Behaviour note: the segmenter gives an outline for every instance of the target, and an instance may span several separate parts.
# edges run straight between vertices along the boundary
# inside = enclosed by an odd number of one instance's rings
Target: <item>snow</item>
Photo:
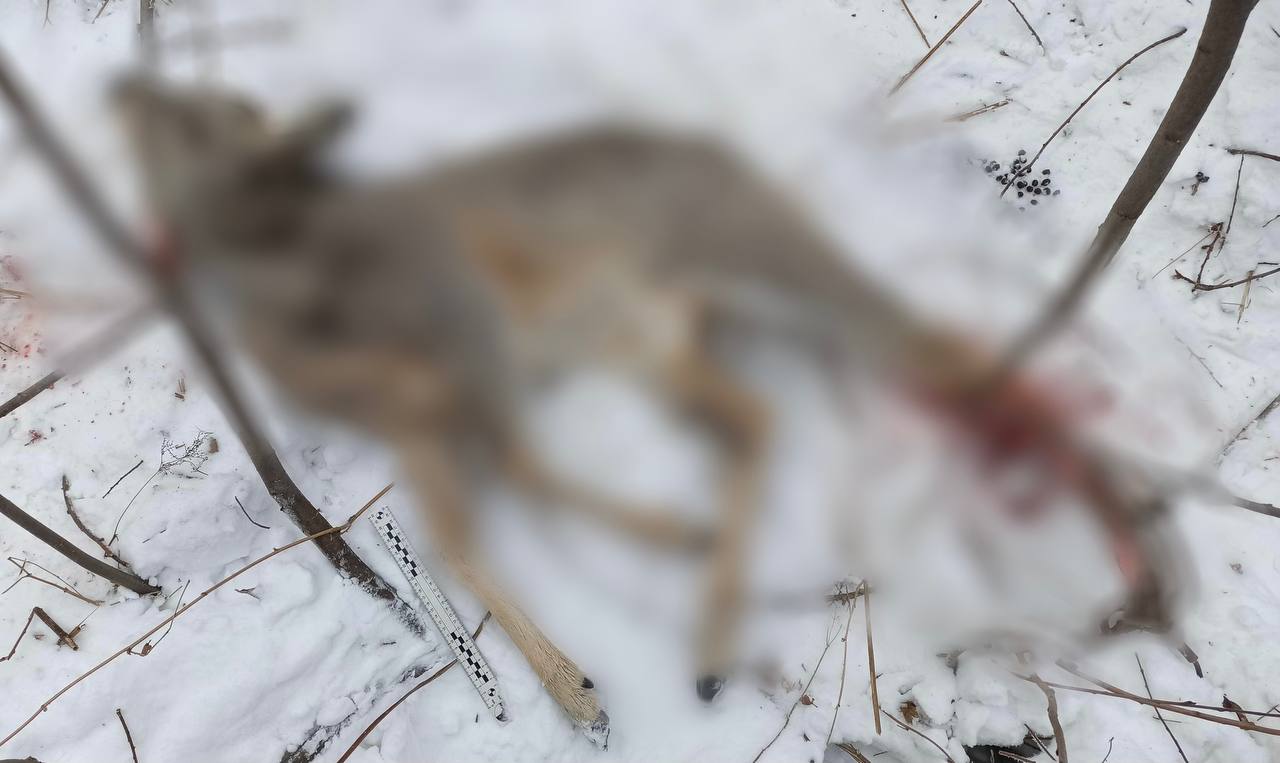
[[[898,2],[883,0],[625,2],[621,0],[419,2],[192,0],[159,7],[163,37],[218,23],[285,19],[284,31],[229,41],[220,52],[173,51],[165,66],[176,76],[221,79],[291,115],[322,96],[353,98],[361,117],[335,159],[353,172],[379,177],[519,135],[609,115],[709,129],[735,144],[806,204],[860,263],[920,305],[998,341],[1023,324],[1072,265],[1147,143],[1194,51],[1207,0],[1016,0],[1045,42],[1043,52],[1006,2],[988,0],[891,101],[883,94],[926,50]],[[1011,673],[1025,671],[998,626],[1023,625],[1112,683],[1143,694],[1139,655],[1155,696],[1265,710],[1280,701],[1280,529],[1274,519],[1186,500],[1175,508],[1187,592],[1177,632],[1092,639],[1097,605],[1116,592],[1106,553],[1072,516],[994,532],[990,561],[1009,579],[994,595],[984,571],[957,553],[954,528],[978,518],[979,498],[940,496],[941,477],[919,478],[895,458],[906,447],[945,464],[947,444],[893,425],[881,399],[845,400],[790,347],[747,352],[743,371],[778,408],[776,436],[751,579],[759,596],[822,591],[838,580],[873,579],[878,693],[886,710],[918,705],[917,729],[963,761],[963,745],[1019,743],[1029,729],[1050,737],[1043,694]],[[699,600],[696,563],[628,546],[607,533],[531,514],[520,496],[497,488],[480,503],[497,573],[540,625],[595,681],[614,724],[608,752],[595,751],[570,725],[493,622],[477,642],[498,673],[512,722],[493,723],[461,671],[451,671],[399,707],[359,747],[352,762],[751,760],[782,725],[829,639],[836,638],[790,723],[761,760],[821,760],[841,684],[845,685],[830,739],[850,742],[876,761],[939,761],[938,749],[886,720],[879,736],[873,727],[860,603],[844,646],[845,608],[759,608],[743,636],[746,667],[710,708],[695,700],[689,640]],[[269,499],[174,330],[161,322],[0,422],[0,492],[91,553],[97,552],[63,510],[61,477],[86,523],[107,537],[124,507],[118,549],[165,597],[143,600],[85,573],[9,524],[0,524],[0,554],[39,561],[101,607],[25,579],[0,596],[0,648],[6,649],[35,605],[67,628],[87,618],[77,652],[60,647],[38,622],[0,669],[0,734],[7,734],[66,683],[149,628],[214,583],[299,535]],[[1234,491],[1259,501],[1280,501],[1274,463],[1280,416],[1249,429],[1219,460],[1220,449],[1278,392],[1270,368],[1280,356],[1275,289],[1258,281],[1242,314],[1240,288],[1193,295],[1170,274],[1199,267],[1198,249],[1155,274],[1231,210],[1239,161],[1225,145],[1279,151],[1277,10],[1263,3],[1255,12],[1227,82],[1075,328],[1037,366],[1051,384],[1086,405],[1083,423],[1146,460],[1213,472]],[[122,708],[143,761],[277,760],[300,744],[330,762],[407,687],[405,670],[433,671],[451,657],[436,638],[414,639],[387,609],[340,580],[312,547],[278,555],[200,602],[144,657],[121,658],[62,696],[0,752],[66,763],[129,759],[114,709]],[[96,245],[7,120],[0,118],[0,285],[40,296],[0,302],[0,339],[18,350],[0,356],[0,397],[6,398],[56,366],[59,352],[142,298],[142,290]],[[544,452],[557,467],[630,497],[714,516],[713,453],[670,412],[616,378],[576,378],[530,415]],[[52,0],[9,3],[0,46],[130,220],[142,220],[124,145],[102,101],[107,82],[136,56],[134,5],[114,1],[94,23],[98,0]],[[358,435],[301,417],[244,361],[237,365],[289,471],[330,521],[340,522],[397,474],[392,452]],[[1149,707],[1059,690],[1056,698],[1073,760],[1169,761],[1178,754]],[[1241,277],[1280,245],[1278,165],[1252,157],[1244,161],[1230,243],[1204,270],[1207,282]],[[981,170],[1038,146],[1097,83],[1136,50],[1185,26],[1189,33],[1138,58],[1077,117],[1039,160],[1063,194],[1021,211]],[[1188,758],[1202,763],[1280,760],[1275,738],[1165,714]],[[159,471],[162,441],[190,442],[204,431],[220,443],[199,472]],[[380,574],[411,595],[371,527],[361,522],[345,537]],[[932,42],[969,6],[964,0],[910,0]],[[410,490],[400,484],[383,501],[430,548]],[[441,571],[440,582],[469,628],[480,620],[480,605]],[[1005,97],[1010,105],[956,125],[941,119]],[[1176,651],[1183,640],[1199,654],[1203,678]],[[1033,667],[1050,680],[1074,680],[1044,660]],[[144,465],[102,497],[139,458]],[[954,671],[940,654],[960,648]],[[1211,178],[1191,193],[1197,170]]]

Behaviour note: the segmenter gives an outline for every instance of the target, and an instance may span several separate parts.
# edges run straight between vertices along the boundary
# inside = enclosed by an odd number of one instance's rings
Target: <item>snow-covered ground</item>
[[[351,98],[361,117],[336,159],[354,172],[377,176],[557,125],[617,116],[710,129],[737,145],[806,203],[861,264],[923,307],[1001,338],[1026,321],[1088,241],[1152,134],[1194,51],[1208,0],[1015,0],[1043,40],[1043,51],[1006,0],[987,0],[892,100],[884,94],[927,50],[899,2],[882,0],[628,2],[624,0],[548,0],[542,3],[177,0],[159,9],[166,72],[232,84],[287,114],[322,96]],[[1167,637],[1131,633],[1073,651],[1115,583],[1105,555],[1068,516],[1018,530],[992,556],[1010,584],[996,596],[947,544],[951,496],[905,479],[863,480],[904,471],[872,404],[853,428],[816,369],[784,346],[744,356],[745,370],[778,407],[777,438],[752,578],[757,600],[743,641],[747,667],[709,708],[695,699],[688,643],[699,596],[694,563],[635,550],[588,528],[543,523],[498,489],[482,505],[501,576],[557,644],[593,677],[614,724],[608,751],[597,751],[569,725],[502,632],[490,623],[478,643],[498,672],[512,722],[493,723],[460,671],[452,671],[397,708],[350,758],[354,762],[594,760],[752,760],[786,724],[761,761],[841,759],[826,741],[849,742],[874,761],[927,761],[964,758],[966,745],[1019,743],[1029,729],[1050,736],[1043,694],[1011,674],[1013,655],[975,630],[1018,614],[1110,682],[1143,694],[1137,653],[1156,697],[1265,710],[1280,701],[1280,526],[1271,518],[1184,500],[1175,513],[1187,590],[1178,631]],[[118,549],[165,597],[140,599],[80,570],[9,523],[0,521],[0,554],[38,562],[102,605],[91,605],[27,578],[0,595],[0,651],[39,605],[64,627],[85,620],[77,652],[61,647],[39,621],[0,667],[0,735],[6,735],[63,685],[247,562],[299,537],[270,500],[174,331],[160,321],[92,370],[75,374],[0,422],[0,493],[94,554],[63,508],[62,476],[83,519],[108,538],[120,515]],[[1280,389],[1269,369],[1280,357],[1279,300],[1269,280],[1241,288],[1193,294],[1170,273],[1199,267],[1199,250],[1160,270],[1235,208],[1230,243],[1205,269],[1206,282],[1240,278],[1280,250],[1280,164],[1226,154],[1226,145],[1280,152],[1280,12],[1263,2],[1247,29],[1232,74],[1074,330],[1038,363],[1066,393],[1092,401],[1089,424],[1149,461],[1202,469],[1253,500],[1280,501],[1280,482],[1271,473],[1280,416],[1248,430],[1219,460],[1220,450]],[[414,639],[387,609],[339,579],[309,546],[277,556],[201,602],[146,657],[125,656],[63,695],[0,752],[55,763],[129,759],[116,708],[122,709],[142,761],[277,761],[300,745],[331,762],[409,685],[397,681],[410,668],[433,669],[451,657],[439,641]],[[59,349],[144,297],[68,209],[7,118],[0,117],[0,287],[34,294],[0,303],[0,399],[54,369]],[[12,0],[0,20],[1,53],[28,81],[123,212],[140,221],[125,147],[102,99],[110,78],[136,60],[135,3],[68,1],[30,0]],[[709,512],[713,494],[708,449],[665,410],[616,379],[583,377],[547,401],[531,418],[553,462],[619,491]],[[296,414],[245,364],[242,371],[285,463],[306,494],[336,524],[397,475],[386,448]],[[1116,699],[1058,691],[1059,711],[1073,761],[1174,761],[1174,741],[1148,708]],[[1091,89],[1134,52],[1184,26],[1189,33],[1144,55],[1111,82],[1049,147],[1040,161],[1061,195],[1002,201],[983,164],[1034,151]],[[917,707],[916,734],[872,721],[862,607],[776,606],[779,595],[812,594],[865,575],[873,579],[879,702],[891,713]],[[1167,718],[1188,760],[1280,761],[1274,738],[1187,718]],[[931,43],[969,8],[965,0],[910,0]],[[219,443],[199,470],[163,467],[162,443],[189,443],[205,431]],[[345,537],[377,571],[411,594],[366,522]],[[441,573],[441,581],[469,627],[483,614],[474,600]],[[398,486],[382,502],[419,531],[411,492]],[[959,123],[944,118],[1007,99],[1008,105]],[[220,46],[190,46],[193,32],[223,30]],[[1198,654],[1203,677],[1176,650],[1183,640]],[[0,569],[0,589],[19,578]]]

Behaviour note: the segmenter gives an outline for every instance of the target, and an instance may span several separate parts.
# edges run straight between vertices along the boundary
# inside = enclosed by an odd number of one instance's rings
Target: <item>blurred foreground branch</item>
[[[388,603],[415,633],[423,633],[426,627],[410,606],[335,533],[326,532],[333,527],[297,487],[249,411],[217,349],[215,339],[194,308],[186,287],[174,267],[164,267],[160,262],[171,263],[180,253],[147,246],[137,240],[111,209],[11,71],[7,61],[0,59],[0,92],[28,140],[48,164],[55,177],[94,230],[112,252],[151,282],[160,304],[182,328],[192,350],[204,368],[222,402],[222,408],[273,499],[301,531],[314,538],[321,551],[337,570],[375,597]]]
[[[91,556],[34,518],[0,494],[0,513],[74,563],[86,570],[141,595],[147,595],[158,592],[159,588],[148,583],[139,577],[124,570],[119,569]]]

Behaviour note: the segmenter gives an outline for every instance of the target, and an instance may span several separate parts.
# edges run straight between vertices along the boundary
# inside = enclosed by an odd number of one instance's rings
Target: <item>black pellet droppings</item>
[[[1017,188],[1022,189],[1020,188],[1025,188],[1027,184],[1026,183],[1025,181],[1018,181],[1017,184]]]
[[[1024,196],[1024,193],[1020,191],[1017,193],[1017,197],[1020,198]]]
[[[1060,194],[1060,190],[1055,189],[1052,194],[1052,195],[1056,196]]]
[[[1024,149],[1020,149],[1017,153],[1018,153],[1018,156],[1024,156],[1026,155],[1026,151]]]
[[[1029,202],[1033,205],[1037,205],[1038,204],[1038,200],[1034,199],[1033,199]]]
[[[1039,185],[1039,181],[1035,180],[1031,180],[1031,187],[1035,187]]]
[[[1049,169],[1044,169],[1041,174],[1044,175],[1050,175],[1051,173]]]
[[[1051,180],[1049,179],[1045,179],[1041,181],[1041,185],[1044,186],[1049,186],[1051,182]]]

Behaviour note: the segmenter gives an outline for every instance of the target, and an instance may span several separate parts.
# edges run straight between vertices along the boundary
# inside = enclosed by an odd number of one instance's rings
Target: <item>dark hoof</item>
[[[705,675],[697,679],[696,685],[696,689],[698,697],[705,702],[710,702],[716,698],[723,688],[724,684],[724,680],[718,676],[712,675]]]

